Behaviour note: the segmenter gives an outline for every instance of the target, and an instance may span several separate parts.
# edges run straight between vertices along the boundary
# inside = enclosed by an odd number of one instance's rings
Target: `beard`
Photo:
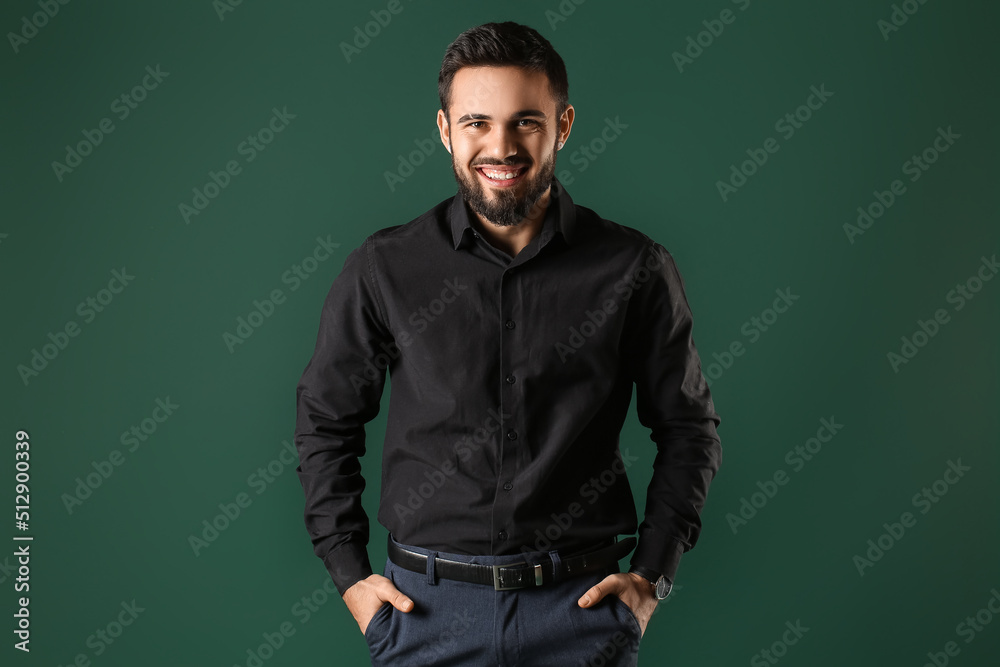
[[[470,176],[457,167],[454,155],[452,155],[452,166],[460,193],[472,210],[497,226],[506,227],[517,225],[526,218],[551,184],[554,174],[556,152],[553,150],[550,156],[541,166],[538,173],[533,177],[524,176],[522,182],[511,188],[494,189],[492,195],[488,195],[486,191],[487,185],[474,173]],[[499,164],[505,166],[518,166],[526,164],[523,160],[513,158],[501,161],[492,161],[487,164]]]

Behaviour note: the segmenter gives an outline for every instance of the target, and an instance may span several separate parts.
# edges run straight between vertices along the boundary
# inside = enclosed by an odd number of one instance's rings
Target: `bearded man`
[[[461,34],[447,49],[440,69],[437,125],[458,185],[458,193],[408,223],[375,231],[349,254],[324,303],[315,351],[298,384],[295,443],[301,458],[297,471],[306,496],[305,521],[311,540],[368,643],[373,665],[636,665],[639,644],[656,606],[669,592],[682,554],[694,546],[701,528],[700,514],[722,457],[716,415],[692,335],[692,316],[673,257],[649,236],[576,205],[555,175],[556,155],[567,143],[574,122],[565,64],[547,40],[528,26],[508,22],[480,25]],[[361,503],[365,425],[378,414],[387,371],[392,380],[382,460],[381,494],[377,520],[390,531],[383,574],[373,573],[368,555],[369,522]],[[626,473],[635,458],[618,441],[635,386],[638,416],[657,448],[641,524]],[[617,563],[631,552],[630,570],[622,573]]]

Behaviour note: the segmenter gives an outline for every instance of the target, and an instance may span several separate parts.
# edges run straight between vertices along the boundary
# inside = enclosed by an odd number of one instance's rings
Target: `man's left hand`
[[[612,594],[617,595],[634,613],[639,623],[641,634],[645,633],[646,627],[658,604],[652,585],[648,580],[636,573],[616,573],[610,575],[588,590],[578,601],[579,606],[586,608],[596,605],[605,595]]]

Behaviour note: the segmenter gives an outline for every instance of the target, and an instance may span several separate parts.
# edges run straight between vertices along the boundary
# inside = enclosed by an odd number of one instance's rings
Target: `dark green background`
[[[23,46],[0,55],[4,98],[0,241],[3,318],[1,476],[5,536],[12,537],[14,433],[23,428],[31,434],[31,656],[12,650],[13,574],[1,572],[5,664],[66,665],[83,652],[97,665],[243,665],[264,634],[290,621],[296,632],[266,665],[367,665],[367,645],[340,599],[332,598],[304,624],[292,607],[329,579],[302,525],[303,490],[289,465],[258,496],[247,477],[276,458],[294,428],[294,388],[314,344],[322,300],[348,252],[375,230],[412,219],[456,191],[447,155],[439,146],[393,193],[383,175],[434,130],[437,73],[445,47],[462,30],[485,21],[511,19],[530,24],[551,40],[567,63],[577,121],[557,169],[571,172],[570,196],[611,220],[640,229],[671,250],[684,277],[705,368],[737,339],[747,350],[713,383],[725,460],[711,490],[700,543],[683,559],[674,595],[660,607],[642,642],[640,665],[744,665],[780,637],[788,620],[810,628],[780,665],[924,665],[928,653],[957,640],[959,667],[993,664],[1000,647],[1000,618],[966,644],[955,625],[983,608],[1000,579],[1000,504],[997,499],[999,280],[990,282],[958,312],[945,295],[998,251],[997,6],[990,2],[930,0],[885,40],[876,23],[893,12],[891,2],[773,2],[629,3],[588,0],[555,26],[546,17],[560,2],[411,2],[348,64],[339,47],[386,2],[244,2],[220,19],[211,2],[76,2],[66,5]],[[70,515],[61,497],[120,445],[119,436],[168,396],[181,407]],[[221,336],[276,287],[289,299],[232,354]],[[642,460],[629,473],[639,509],[643,506],[654,446],[632,412],[621,443]],[[918,521],[862,578],[851,559],[906,510]],[[940,307],[952,320],[896,374],[885,357]],[[244,170],[188,225],[177,207],[234,157]],[[771,135],[781,148],[725,203],[715,184]],[[908,191],[853,245],[842,228],[898,177]],[[50,166],[106,116],[116,129],[60,183]],[[16,369],[72,319],[83,330],[26,386]],[[197,557],[187,540],[242,491],[253,503]],[[782,468],[791,480],[735,535],[725,517]],[[910,184],[900,167],[950,125],[961,137],[918,181]],[[112,270],[124,267],[136,278],[92,323],[83,324],[76,305],[106,286]],[[845,426],[802,471],[793,472],[783,457],[831,417]],[[681,73],[671,56],[728,7],[737,18]],[[297,116],[251,164],[237,154],[237,144],[266,125],[275,106]],[[110,112],[110,103],[157,65],[170,74],[125,121]],[[972,469],[924,516],[910,500],[958,458]],[[341,248],[294,292],[280,278],[326,235]],[[806,101],[813,84],[835,93],[790,140],[775,133],[774,122]],[[146,610],[97,658],[86,639],[133,599]],[[801,298],[752,345],[740,327],[771,304],[779,287]],[[607,117],[629,126],[584,172],[567,158],[598,136]],[[385,409],[370,427],[365,506],[374,517]],[[17,31],[39,5],[19,0],[0,10],[2,32]],[[377,569],[384,560],[384,529],[375,523],[370,551]]]

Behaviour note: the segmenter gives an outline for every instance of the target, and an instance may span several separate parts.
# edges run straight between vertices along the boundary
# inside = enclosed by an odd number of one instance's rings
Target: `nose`
[[[517,154],[518,150],[518,146],[516,133],[502,124],[496,124],[492,129],[487,139],[487,144],[483,153],[501,162],[508,158]]]

